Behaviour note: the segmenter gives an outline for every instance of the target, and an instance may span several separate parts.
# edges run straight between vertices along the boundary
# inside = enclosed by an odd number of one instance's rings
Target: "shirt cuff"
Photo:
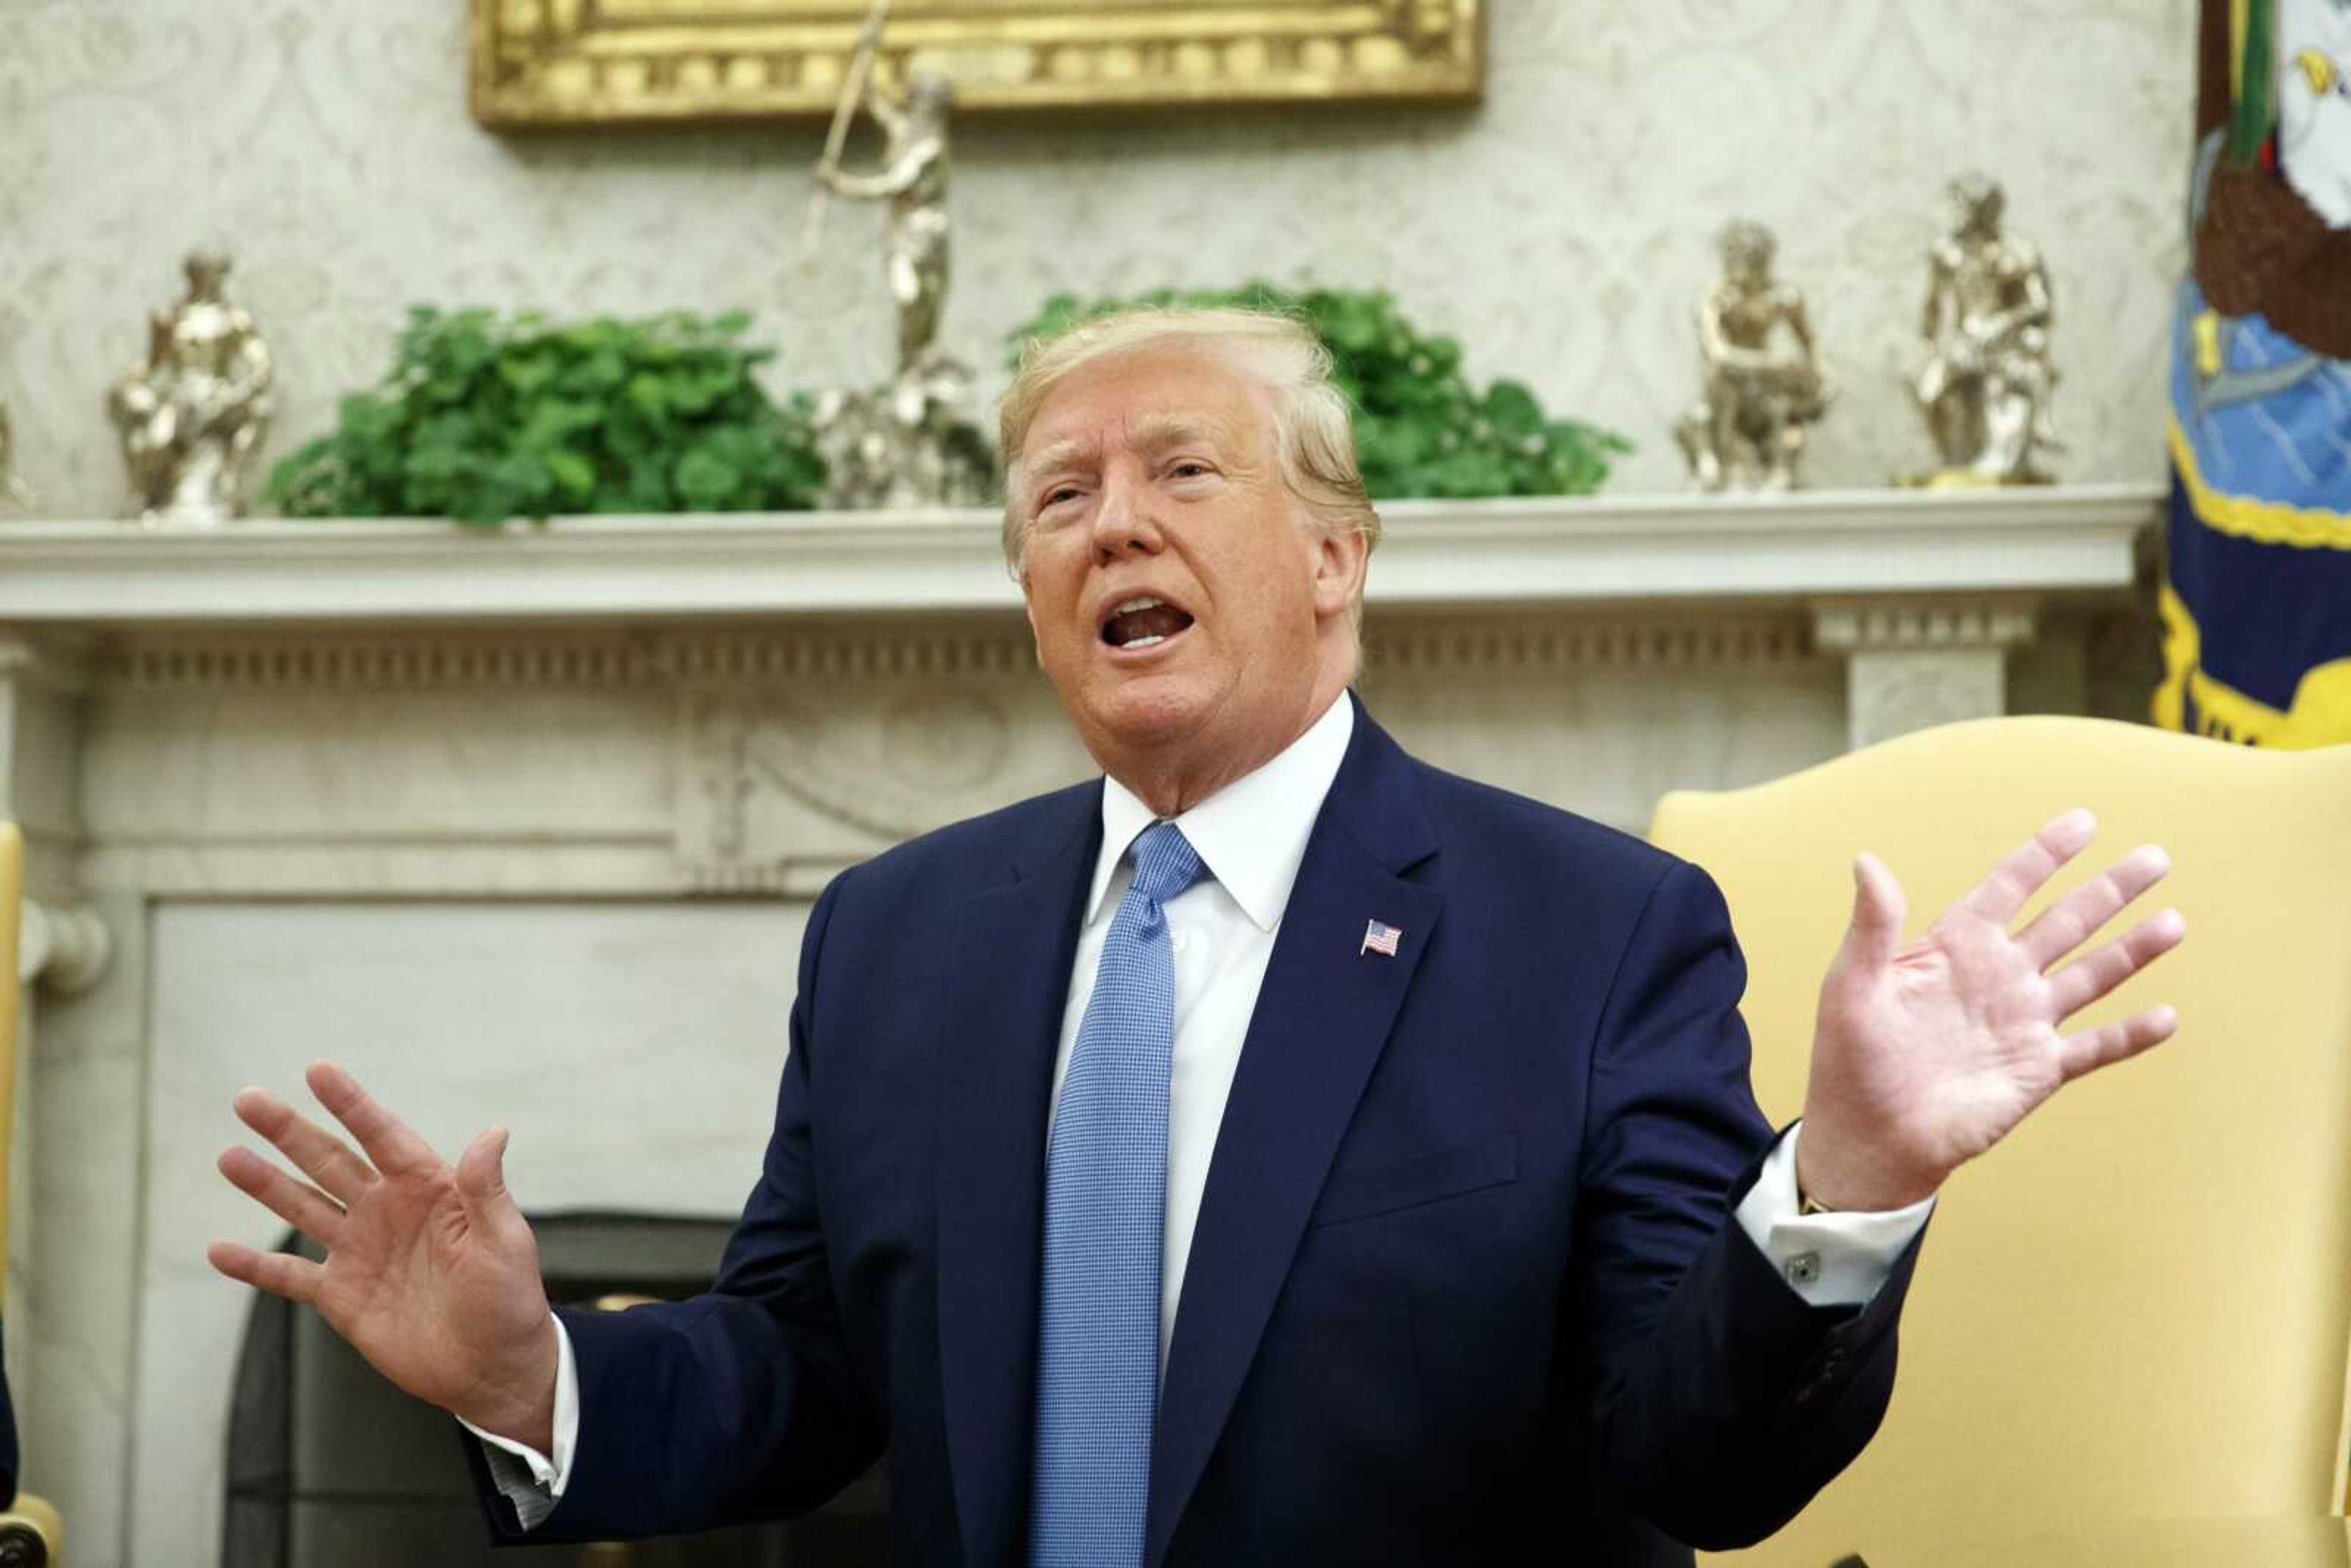
[[[1892,1212],[1834,1211],[1801,1216],[1794,1159],[1802,1124],[1796,1124],[1768,1156],[1757,1179],[1736,1208],[1738,1222],[1792,1290],[1811,1307],[1856,1308],[1867,1305],[1889,1276],[1896,1262],[1923,1228],[1935,1204],[1933,1196]]]
[[[552,1425],[552,1456],[543,1455],[528,1446],[487,1432],[459,1417],[461,1424],[482,1443],[485,1459],[495,1484],[515,1507],[522,1529],[536,1529],[554,1510],[567,1488],[579,1427],[579,1388],[571,1343],[559,1317],[553,1318],[559,1341],[559,1363]]]

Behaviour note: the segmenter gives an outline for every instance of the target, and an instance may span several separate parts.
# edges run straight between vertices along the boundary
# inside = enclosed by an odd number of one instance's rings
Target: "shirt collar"
[[[1300,870],[1314,821],[1343,762],[1352,736],[1354,706],[1343,692],[1314,724],[1275,758],[1174,819],[1209,872],[1260,930],[1270,934],[1278,924]],[[1102,804],[1103,836],[1084,917],[1089,926],[1100,916],[1112,879],[1135,837],[1155,820],[1149,807],[1114,779],[1105,778]]]

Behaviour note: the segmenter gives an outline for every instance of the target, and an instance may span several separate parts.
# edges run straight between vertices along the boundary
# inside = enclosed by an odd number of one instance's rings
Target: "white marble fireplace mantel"
[[[113,522],[0,523],[0,624],[337,623],[459,620],[620,620],[1014,609],[1019,598],[999,558],[995,514],[966,511],[574,517],[476,531],[431,520],[247,521],[214,531],[162,532]],[[1830,596],[2043,594],[2118,589],[2130,581],[2132,538],[2154,517],[2160,494],[2141,486],[2102,486],[1989,492],[1829,492],[1737,499],[1676,497],[1390,503],[1369,586],[1374,608],[1593,607],[1635,602],[1798,604]]]
[[[912,833],[1090,772],[1035,662],[987,512],[568,519],[485,533],[425,521],[246,522],[209,533],[155,532],[116,522],[0,522],[0,813],[26,826],[38,977],[26,1086],[29,1179],[19,1179],[7,1327],[31,1485],[65,1507],[83,1568],[214,1561],[223,1425],[243,1301],[201,1263],[213,1236],[266,1242],[272,1227],[210,1172],[239,1082],[291,1084],[311,1055],[343,1054],[446,1145],[494,1115],[517,1126],[512,1184],[537,1208],[618,1203],[728,1215],[758,1158],[805,902],[834,871]],[[2004,711],[2012,665],[2046,670],[2086,608],[2126,600],[2137,537],[2160,512],[2153,488],[2088,486],[1993,494],[1843,493],[1736,500],[1670,497],[1392,505],[1370,580],[1364,695],[1380,720],[1430,760],[1638,831],[1662,789],[1750,783],[1920,725]]]

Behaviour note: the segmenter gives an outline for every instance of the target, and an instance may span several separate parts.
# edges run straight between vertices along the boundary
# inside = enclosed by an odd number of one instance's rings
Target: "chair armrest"
[[[63,1536],[62,1521],[55,1509],[42,1499],[20,1493],[8,1511],[0,1513],[0,1568],[59,1568]]]
[[[2351,1562],[2351,1522],[2340,1516],[2194,1518],[2157,1521],[2070,1521],[2026,1523],[1998,1521],[1903,1521],[1871,1530],[1856,1553],[1768,1542],[1747,1552],[1703,1558],[1709,1568],[1767,1563],[1779,1568],[1842,1568],[1858,1559],[1865,1568],[1977,1568],[1985,1563],[2015,1564],[2024,1568],[2206,1568],[2216,1563],[2261,1563],[2265,1568],[2346,1568]]]

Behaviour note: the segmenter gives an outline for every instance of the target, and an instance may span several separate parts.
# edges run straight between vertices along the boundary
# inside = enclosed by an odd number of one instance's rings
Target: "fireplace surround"
[[[227,1532],[223,1445],[249,1301],[203,1265],[212,1238],[268,1245],[275,1225],[211,1173],[240,1083],[294,1088],[304,1061],[339,1054],[444,1150],[510,1116],[514,1189],[536,1210],[732,1214],[757,1164],[780,1063],[799,923],[828,877],[903,838],[1091,771],[1036,666],[990,513],[563,519],[489,538],[426,521],[249,522],[198,538],[89,521],[0,527],[0,812],[26,829],[30,999],[6,1326],[30,1484],[63,1510],[78,1568],[210,1562]],[[2161,510],[2153,487],[2102,486],[1985,495],[1855,492],[1757,498],[1667,497],[1394,506],[1370,576],[1364,695],[1376,719],[1427,760],[1638,832],[1663,789],[1750,784],[1919,726],[2007,711],[2099,711],[2101,625],[2132,613],[2137,542]]]
[[[503,1568],[537,1563],[575,1568],[888,1568],[886,1483],[878,1466],[824,1507],[799,1521],[642,1542],[493,1549],[460,1450],[471,1438],[446,1415],[403,1394],[373,1370],[317,1316],[273,1296],[255,1295],[239,1350],[228,1423],[221,1563],[230,1568]],[[730,1224],[719,1219],[607,1213],[532,1216],[550,1299],[561,1305],[615,1307],[631,1298],[678,1299],[705,1288],[713,1277]],[[316,1247],[287,1237],[281,1249],[318,1257]]]

